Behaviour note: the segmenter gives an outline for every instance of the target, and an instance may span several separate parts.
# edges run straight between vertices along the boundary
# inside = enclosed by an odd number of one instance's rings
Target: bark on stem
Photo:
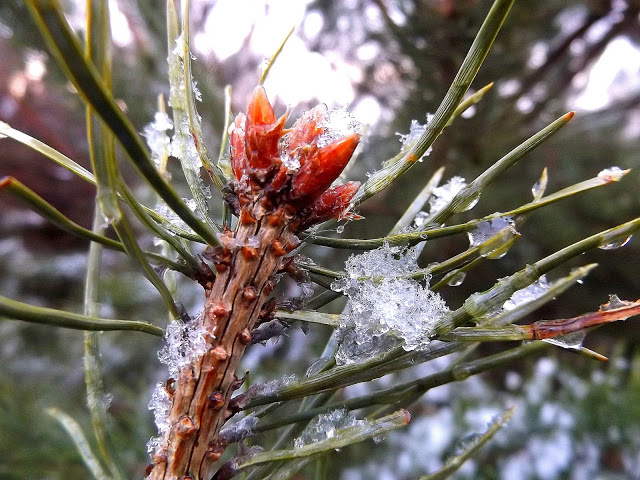
[[[257,202],[252,209],[252,216],[244,216],[233,235],[227,237],[227,245],[218,251],[215,259],[218,275],[207,297],[200,327],[208,333],[209,350],[181,371],[175,382],[169,421],[170,427],[165,436],[165,448],[154,455],[154,465],[148,478],[153,480],[186,479],[206,479],[211,477],[214,464],[227,447],[218,440],[219,433],[228,416],[227,409],[231,395],[240,383],[235,374],[237,367],[251,338],[250,332],[258,320],[261,309],[274,285],[273,277],[280,265],[280,260],[285,253],[283,245],[293,247],[296,239],[286,226],[290,217],[282,206],[273,211],[266,211],[263,202]]]

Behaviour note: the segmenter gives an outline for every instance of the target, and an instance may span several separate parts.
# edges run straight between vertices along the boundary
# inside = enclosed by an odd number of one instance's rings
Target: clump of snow
[[[170,425],[168,420],[171,407],[171,401],[164,384],[161,382],[156,385],[152,397],[148,405],[149,410],[153,411],[155,423],[160,434],[162,435],[169,429]]]
[[[147,451],[150,455],[152,457],[158,452],[161,450],[164,444],[164,439],[160,436],[156,436],[158,437],[153,437],[148,441],[146,445]]]
[[[458,176],[454,176],[445,184],[434,189],[432,195],[429,200],[430,210],[430,214],[433,214],[441,210],[446,207],[463,188],[467,186],[467,184],[464,178]]]
[[[166,344],[158,353],[158,357],[160,361],[168,366],[170,377],[176,377],[181,368],[192,363],[197,358],[206,353],[208,346],[207,338],[210,334],[206,332],[197,318],[196,318],[187,323],[179,321],[173,321],[167,327],[165,335]]]
[[[317,147],[321,148],[343,138],[356,133],[361,133],[362,129],[362,124],[356,120],[354,116],[345,107],[329,110],[321,119],[319,124],[324,130],[317,140]]]
[[[417,270],[418,248],[407,249],[386,245],[360,255],[352,255],[346,263],[347,277],[336,280],[332,285],[332,290],[344,292],[350,300],[340,319],[339,334],[340,342],[336,355],[336,363],[343,364],[359,362],[388,350],[399,343],[408,351],[427,347],[436,322],[449,310],[440,296],[414,280],[400,276]]]
[[[410,129],[408,134],[404,134],[397,132],[396,133],[399,137],[399,139],[402,144],[402,150],[408,150],[418,139],[426,130],[427,127],[434,115],[428,113],[426,116],[426,123],[422,124],[414,119],[411,120]],[[431,145],[418,161],[423,161],[424,157],[429,156],[432,150]]]
[[[345,409],[338,409],[320,415],[311,423],[305,429],[301,435],[294,440],[294,447],[297,448],[334,438],[338,435],[340,430],[352,427],[366,425],[366,420],[359,420],[356,418]]]
[[[173,123],[165,112],[155,112],[154,121],[145,126],[143,130],[142,135],[146,138],[146,142],[150,150],[152,159],[158,168],[161,164],[162,158],[168,154],[170,143],[169,137],[167,136],[166,131],[173,129]]]
[[[537,281],[528,286],[513,293],[511,297],[503,305],[504,310],[512,310],[521,305],[537,299],[545,293],[550,287],[545,275],[541,275]]]

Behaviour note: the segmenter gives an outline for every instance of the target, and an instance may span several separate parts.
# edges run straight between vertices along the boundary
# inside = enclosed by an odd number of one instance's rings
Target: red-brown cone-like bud
[[[272,107],[262,86],[255,88],[247,110],[245,144],[246,161],[249,168],[255,170],[248,172],[261,183],[266,180],[273,167],[280,166],[278,143],[285,131],[284,126],[286,114],[277,121]]]
[[[267,97],[265,90],[262,86],[258,86],[254,89],[247,111],[248,125],[270,125],[274,123],[276,119],[274,111]]]
[[[309,204],[323,193],[340,174],[349,161],[360,139],[360,134],[353,134],[334,142],[320,149],[302,165],[300,169],[293,178],[290,198],[302,204]]]
[[[340,218],[349,207],[351,201],[360,187],[360,182],[355,181],[333,187],[327,190],[311,205],[307,208],[301,217],[298,227],[301,230],[315,224],[334,218]]]

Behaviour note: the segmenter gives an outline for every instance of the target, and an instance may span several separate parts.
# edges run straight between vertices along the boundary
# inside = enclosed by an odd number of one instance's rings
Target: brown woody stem
[[[153,467],[148,478],[153,480],[166,479],[202,479],[211,477],[214,465],[227,447],[219,438],[220,430],[230,414],[228,408],[230,397],[240,383],[235,373],[246,347],[251,341],[250,331],[257,323],[261,309],[273,287],[273,274],[278,270],[284,251],[282,245],[293,244],[296,238],[287,226],[289,218],[283,206],[266,212],[264,202],[258,201],[253,207],[242,209],[253,214],[244,216],[233,235],[228,231],[226,246],[217,249],[212,258],[219,273],[207,295],[203,316],[198,320],[203,331],[207,332],[208,351],[189,365],[181,369],[175,383],[169,419],[170,428],[165,435],[163,447],[155,453]]]

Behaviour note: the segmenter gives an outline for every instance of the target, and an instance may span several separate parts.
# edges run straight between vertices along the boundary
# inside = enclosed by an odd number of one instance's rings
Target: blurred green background
[[[519,143],[570,109],[578,113],[571,123],[488,188],[476,208],[459,219],[507,210],[531,199],[531,188],[546,165],[551,192],[590,177],[610,166],[635,169],[621,182],[535,212],[521,231],[522,237],[503,260],[482,263],[461,285],[441,292],[451,307],[457,307],[471,293],[572,242],[639,215],[640,37],[638,0],[549,0],[540,2],[517,1],[472,88],[496,82],[489,95],[440,136],[430,156],[395,185],[360,208],[367,221],[348,224],[343,235],[362,238],[383,236],[437,167],[446,166],[445,179],[458,174],[470,180]],[[297,28],[268,78],[265,86],[278,114],[290,105],[293,117],[319,102],[348,107],[368,127],[364,149],[349,177],[361,180],[400,148],[396,132],[407,133],[412,118],[424,123],[426,113],[436,111],[491,3],[479,0],[220,1],[192,0],[194,71],[204,102],[199,106],[210,148],[218,149],[223,113],[222,87],[233,86],[233,112],[243,110],[264,59],[271,56],[292,25]],[[551,359],[532,362],[431,393],[416,407],[412,427],[375,447],[376,459],[364,445],[341,452],[329,478],[413,478],[434,469],[455,449],[456,439],[483,427],[505,404],[520,404],[514,425],[459,474],[459,478],[527,479],[640,478],[640,370],[636,356],[640,327],[633,320],[591,333],[587,345],[615,359],[607,366],[590,363],[564,352],[554,352]],[[57,405],[89,429],[83,380],[81,333],[0,320],[0,478],[87,479],[87,474],[67,437],[42,410]],[[4,0],[0,5],[0,119],[54,147],[85,166],[89,165],[82,103],[50,57],[21,0]],[[55,229],[0,192],[0,294],[36,305],[80,311],[87,244]],[[153,117],[158,93],[168,94],[163,1],[155,0],[110,0],[114,41],[114,94],[140,131]],[[121,460],[132,477],[140,478],[147,462],[144,444],[155,432],[147,405],[153,385],[167,374],[154,356],[162,341],[139,334],[109,333],[101,336],[106,387],[110,394],[113,429]],[[596,309],[612,292],[629,301],[640,297],[640,244],[636,240],[619,250],[590,252],[579,263],[600,263],[588,280],[535,314],[532,320],[573,316]],[[77,222],[89,228],[93,205],[93,189],[23,146],[7,139],[0,141],[0,176],[13,175]],[[119,253],[104,252],[102,316],[167,323],[157,294]],[[329,333],[313,329],[305,336],[297,332],[275,344],[254,347],[245,362],[255,382],[275,378],[297,364],[301,375]],[[468,246],[466,237],[429,242],[421,259],[423,264],[448,258]],[[304,252],[322,264],[337,269],[349,253],[317,248]],[[180,286],[180,299],[193,314],[204,300],[196,287],[186,284]],[[63,1],[70,23],[82,36],[84,5],[79,1]],[[130,171],[127,175],[145,199],[144,185]],[[187,196],[176,163],[173,178]]]

